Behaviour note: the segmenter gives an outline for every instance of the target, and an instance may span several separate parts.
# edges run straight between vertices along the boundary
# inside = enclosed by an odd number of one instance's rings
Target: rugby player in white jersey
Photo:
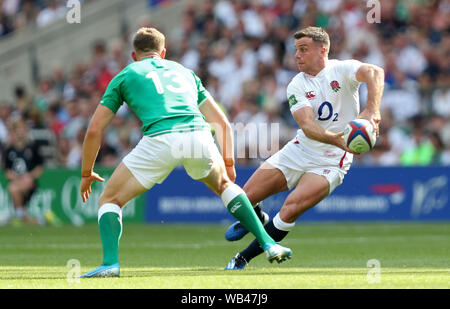
[[[356,118],[365,118],[371,122],[378,136],[378,126],[381,119],[379,107],[384,87],[384,69],[355,60],[328,60],[330,45],[329,35],[320,27],[307,27],[295,33],[296,60],[300,73],[295,76],[287,87],[287,97],[292,115],[300,127],[295,138],[260,166],[250,178],[243,188],[261,221],[266,224],[265,229],[274,240],[279,242],[292,230],[298,217],[330,194],[341,183],[352,162],[353,154],[343,141],[343,131],[347,123]],[[277,215],[270,222],[267,214],[262,211],[257,204],[273,194],[292,189]],[[254,240],[246,249],[237,253],[224,269],[230,270],[243,269],[251,259],[263,252]],[[234,241],[241,239],[248,231],[237,221],[227,229],[226,240]],[[366,83],[368,91],[367,103],[364,110],[360,112],[358,89],[362,82]]]

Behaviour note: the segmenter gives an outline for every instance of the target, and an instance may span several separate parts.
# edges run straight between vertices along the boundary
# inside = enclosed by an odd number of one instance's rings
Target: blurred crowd
[[[313,25],[322,27],[329,33],[331,41],[330,59],[356,59],[383,67],[386,74],[385,89],[381,104],[382,116],[380,136],[373,150],[355,159],[356,165],[450,165],[450,38],[449,31],[450,0],[380,0],[380,22],[369,23],[367,17],[373,6],[368,8],[364,0],[206,0],[198,4],[185,0],[183,16],[178,24],[169,29],[161,29],[167,36],[167,58],[178,61],[196,72],[212,95],[226,112],[235,129],[237,162],[241,164],[257,164],[275,152],[295,136],[298,126],[289,111],[286,95],[286,86],[298,72],[294,57],[295,51],[293,33],[300,28]],[[17,85],[15,89],[15,102],[0,105],[0,143],[4,146],[8,141],[8,121],[16,116],[23,116],[31,129],[45,129],[51,131],[55,139],[52,161],[55,165],[77,168],[81,163],[81,147],[88,122],[111,79],[131,61],[130,57],[132,32],[128,37],[107,41],[98,40],[92,44],[92,60],[88,63],[77,63],[71,68],[56,67],[51,75],[42,78],[36,91]],[[140,122],[125,105],[118,112],[106,133],[97,163],[107,166],[115,166],[137,143],[141,137]],[[40,3],[41,1],[0,0],[1,6],[0,16],[14,16],[15,24],[20,24],[26,3]],[[365,105],[367,90],[363,83],[360,89],[361,106]],[[7,10],[9,3],[17,3],[15,10]],[[148,20],[140,26],[157,26]]]
[[[57,21],[65,18],[67,13],[67,0],[0,0],[0,39],[5,36],[14,32],[19,32],[24,29],[31,27],[36,27],[41,28],[49,25]],[[80,4],[94,1],[96,0],[79,0]]]

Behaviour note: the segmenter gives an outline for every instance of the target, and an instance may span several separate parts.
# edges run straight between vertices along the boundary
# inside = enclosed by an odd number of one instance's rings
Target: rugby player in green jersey
[[[164,59],[166,54],[164,35],[154,28],[140,28],[134,36],[132,57],[134,61],[112,79],[90,122],[83,145],[80,192],[84,203],[88,199],[91,192],[91,184],[95,181],[105,181],[94,170],[94,165],[101,143],[102,135],[121,105],[125,102],[141,121],[143,136],[138,144],[122,161],[109,179],[99,200],[98,221],[103,251],[103,261],[100,267],[82,276],[86,278],[120,276],[118,254],[119,240],[122,233],[122,208],[132,199],[150,189],[156,183],[161,184],[175,167],[182,164],[190,177],[203,182],[213,191],[220,196],[231,215],[237,219],[256,237],[270,262],[276,261],[281,262],[291,257],[292,251],[279,245],[268,235],[243,190],[234,183],[235,177],[233,138],[231,126],[224,114],[204,87],[195,73],[176,62]],[[211,126],[215,131],[221,154],[215,144],[211,132]]]

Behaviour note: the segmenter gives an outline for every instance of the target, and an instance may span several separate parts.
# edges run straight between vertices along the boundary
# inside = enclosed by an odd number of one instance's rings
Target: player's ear
[[[137,56],[135,51],[132,51],[131,56],[133,60],[134,61],[138,61]]]
[[[164,59],[166,55],[166,49],[165,48],[161,51],[160,55],[162,59]]]

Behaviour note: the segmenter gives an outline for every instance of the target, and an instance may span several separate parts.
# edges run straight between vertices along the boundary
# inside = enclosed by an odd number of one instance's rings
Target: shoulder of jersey
[[[329,61],[328,59],[327,67],[328,69],[332,69],[342,64],[344,64],[344,60],[330,59]]]
[[[342,60],[334,59],[329,59],[327,65],[328,66],[333,66],[339,64],[341,61],[342,63]]]
[[[300,72],[294,76],[289,84],[294,84],[298,86],[299,85],[298,82],[302,82],[300,81],[304,80],[305,76],[304,72]]]
[[[325,69],[326,70],[330,69],[339,64],[342,61],[335,59],[329,59],[327,63],[327,65]],[[300,72],[294,76],[292,80],[292,82],[295,82],[297,80],[305,79],[306,77],[306,76],[304,72]]]

